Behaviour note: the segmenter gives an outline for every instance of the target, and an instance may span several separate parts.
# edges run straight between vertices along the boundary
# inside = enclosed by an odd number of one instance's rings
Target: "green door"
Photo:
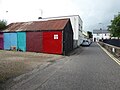
[[[18,43],[18,50],[20,51],[24,51],[25,53],[26,49],[26,32],[19,32],[17,33],[17,37],[18,41],[17,39]]]

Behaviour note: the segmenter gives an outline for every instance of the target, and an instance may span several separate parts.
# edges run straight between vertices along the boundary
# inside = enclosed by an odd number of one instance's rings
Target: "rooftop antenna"
[[[42,9],[38,9],[40,10],[40,14],[41,14],[38,18],[38,19],[42,19],[43,14],[43,10]]]

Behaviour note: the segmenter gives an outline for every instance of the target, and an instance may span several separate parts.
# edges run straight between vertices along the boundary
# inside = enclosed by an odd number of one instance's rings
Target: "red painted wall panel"
[[[61,54],[62,54],[62,31],[46,31],[48,32],[43,32],[43,52],[48,53]]]
[[[26,47],[27,51],[32,52],[42,52],[42,32],[26,32]]]
[[[3,45],[4,42],[3,41],[3,33],[0,33],[0,50],[3,50],[4,43]]]

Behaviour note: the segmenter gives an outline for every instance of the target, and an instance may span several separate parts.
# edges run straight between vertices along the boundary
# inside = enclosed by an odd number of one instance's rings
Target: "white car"
[[[90,45],[92,44],[92,40],[88,39],[87,39]]]
[[[82,46],[89,46],[90,44],[91,43],[87,40],[83,40]]]

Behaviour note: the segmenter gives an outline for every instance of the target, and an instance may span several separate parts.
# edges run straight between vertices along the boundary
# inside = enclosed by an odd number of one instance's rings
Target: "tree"
[[[115,16],[113,20],[111,20],[111,24],[112,25],[108,26],[108,30],[110,31],[112,37],[116,37],[120,38],[120,14],[116,15],[118,16]]]
[[[88,31],[87,30],[88,38],[93,38],[92,32]]]
[[[4,30],[6,28],[7,24],[8,23],[4,20],[0,20],[0,30]]]

